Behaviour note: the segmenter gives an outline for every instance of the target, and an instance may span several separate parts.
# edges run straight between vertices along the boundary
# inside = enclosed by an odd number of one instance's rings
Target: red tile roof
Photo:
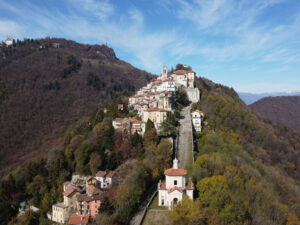
[[[167,78],[167,79],[162,82],[173,82],[175,81],[171,78]]]
[[[86,188],[87,193],[90,195],[102,194],[101,193],[103,192],[98,188],[97,188],[93,185],[88,185]]]
[[[98,171],[95,176],[98,177],[102,177],[106,176],[107,172],[108,171]]]
[[[86,194],[81,194],[76,196],[77,200],[77,201],[81,202],[82,201],[88,202],[92,201],[97,200],[103,201],[104,197],[104,194],[103,193],[101,194],[89,196]]]
[[[142,121],[132,121],[132,123],[137,124],[146,124],[146,122]]]
[[[170,176],[185,176],[187,174],[187,170],[183,169],[177,169],[171,168],[167,170],[165,170],[164,174]]]
[[[93,177],[92,176],[88,176],[86,179],[86,181],[89,181],[93,179]]]
[[[70,216],[68,221],[68,225],[84,225],[88,224],[89,220],[89,215],[85,215],[87,216]]]
[[[204,114],[204,112],[200,110],[196,110],[191,113],[197,112],[201,114]]]
[[[173,72],[177,75],[182,75],[187,74],[187,71],[185,70],[177,70]]]
[[[80,192],[79,191],[76,187],[72,186],[71,186],[67,188],[63,193],[64,196],[68,197],[74,193],[76,192]]]
[[[168,193],[170,193],[176,190],[180,192],[182,192],[182,190],[178,187],[176,186],[168,190]]]
[[[186,190],[194,190],[194,186],[193,182],[188,182],[188,184],[186,186]]]
[[[168,112],[168,110],[166,110],[158,108],[149,108],[144,111],[152,112],[155,111],[164,112]]]
[[[177,70],[173,72],[177,75],[183,75],[189,73],[194,73],[194,71],[192,70]]]
[[[160,190],[166,190],[166,183],[165,182],[161,182],[160,185]]]

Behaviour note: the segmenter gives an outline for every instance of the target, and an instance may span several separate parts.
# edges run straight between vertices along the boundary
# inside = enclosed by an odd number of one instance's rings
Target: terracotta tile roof
[[[166,183],[165,182],[161,182],[160,185],[160,190],[166,190]]]
[[[187,174],[187,170],[183,169],[177,169],[171,168],[167,170],[165,170],[164,174],[170,176],[185,176]]]
[[[93,185],[88,185],[86,188],[87,193],[90,195],[93,195],[100,194],[103,192],[101,190]]]
[[[183,75],[189,73],[194,73],[194,71],[192,70],[177,70],[173,72],[175,73],[173,74],[179,75]]]
[[[95,176],[98,177],[102,177],[106,176],[107,172],[108,171],[98,171]]]
[[[88,176],[86,179],[86,181],[89,181],[93,179],[93,177],[92,176]]]
[[[142,121],[132,121],[132,123],[137,124],[146,124],[146,122]]]
[[[167,78],[167,79],[162,82],[173,82],[175,81],[171,78]]]
[[[158,108],[149,108],[144,111],[151,112],[155,111],[164,112],[168,112],[168,110],[166,110]]]
[[[170,193],[176,190],[180,192],[182,192],[182,190],[178,187],[176,186],[168,190],[168,193]]]
[[[71,186],[67,188],[63,193],[64,196],[68,197],[74,193],[76,192],[80,192],[79,191],[76,187],[72,186]]]
[[[196,110],[191,113],[197,112],[201,114],[204,114],[204,112],[200,110]]]
[[[97,200],[103,201],[104,197],[104,194],[103,193],[101,194],[89,196],[86,194],[81,194],[76,196],[77,200],[77,201],[81,202],[82,201],[88,202],[92,201]]]
[[[85,215],[87,216],[70,216],[68,221],[68,225],[84,225],[88,224],[89,220],[89,215]]]
[[[187,74],[187,71],[185,70],[178,70],[174,71],[174,74],[178,75],[182,75]]]
[[[186,190],[194,190],[194,186],[193,182],[188,182],[186,186]]]

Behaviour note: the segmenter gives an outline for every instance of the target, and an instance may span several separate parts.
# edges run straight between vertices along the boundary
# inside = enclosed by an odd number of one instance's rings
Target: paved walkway
[[[131,225],[140,225],[142,222],[146,212],[147,208],[151,202],[153,198],[154,194],[157,190],[157,184],[156,184],[152,186],[148,191],[145,198],[139,206],[139,207],[135,215],[134,215],[129,223]]]
[[[179,168],[185,168],[189,165],[188,164],[192,163],[192,159],[193,155],[191,147],[192,135],[192,127],[190,109],[191,109],[191,105],[188,106],[182,109],[181,114],[181,118],[179,121],[180,125],[179,132],[179,139],[177,157],[179,161]]]

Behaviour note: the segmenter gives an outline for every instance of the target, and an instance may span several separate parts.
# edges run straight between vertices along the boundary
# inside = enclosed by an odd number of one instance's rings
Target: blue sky
[[[239,91],[257,93],[267,92],[300,91],[300,0],[294,0],[47,0],[0,0],[0,40],[4,40],[7,35],[17,39],[30,38],[37,38],[49,36],[71,39],[82,43],[97,44],[106,43],[115,50],[118,57],[144,70],[159,74],[162,63],[170,67],[180,63],[191,65],[198,75],[232,87]]]

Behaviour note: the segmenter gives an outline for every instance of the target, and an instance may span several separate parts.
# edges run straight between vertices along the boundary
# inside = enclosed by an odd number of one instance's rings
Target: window
[[[177,180],[174,180],[174,185],[177,185]]]

